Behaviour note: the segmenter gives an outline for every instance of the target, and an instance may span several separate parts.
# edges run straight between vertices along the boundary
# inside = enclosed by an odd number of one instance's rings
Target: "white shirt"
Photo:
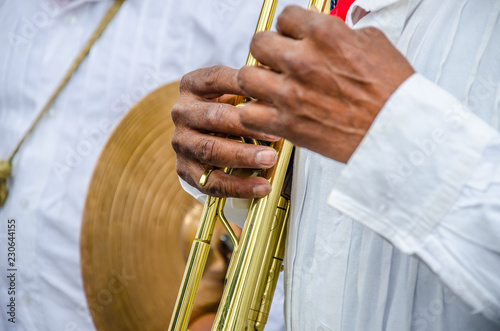
[[[84,295],[80,270],[79,241],[82,209],[93,168],[109,133],[122,116],[135,102],[160,85],[179,79],[185,73],[194,69],[215,64],[223,64],[238,67],[244,64],[261,5],[260,1],[228,0],[199,1],[127,0],[53,106],[21,148],[14,160],[10,194],[0,213],[0,276],[1,330],[73,331],[94,329]],[[0,158],[6,160],[110,5],[112,1],[58,0],[25,0],[21,1],[0,1],[0,139]],[[7,293],[7,220],[16,218],[16,325],[7,321],[6,306],[10,297]]]
[[[498,330],[500,319],[500,139],[498,132],[500,64],[500,1],[436,1],[422,0],[390,1],[360,1],[354,4],[371,12],[357,23],[354,27],[373,26],[380,27],[412,64],[418,73],[405,82],[385,105],[367,135],[346,167],[302,149],[296,158],[295,189],[291,242],[287,251],[287,322],[292,329],[361,330]],[[337,210],[330,210],[326,205],[328,195],[328,204]]]
[[[413,330],[498,330],[500,326],[500,139],[498,131],[500,111],[500,1],[492,0],[357,0],[348,13],[347,24],[356,28],[371,26],[379,27],[411,63],[417,72],[396,91],[382,109],[368,133],[346,166],[305,149],[298,149],[295,155],[291,218],[285,260],[285,312],[288,330],[396,331]],[[370,13],[354,24],[351,16],[358,6]],[[357,45],[363,48],[363,39]]]

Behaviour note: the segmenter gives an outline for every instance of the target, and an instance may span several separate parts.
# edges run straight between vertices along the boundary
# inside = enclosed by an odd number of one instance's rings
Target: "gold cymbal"
[[[81,237],[81,267],[87,301],[97,330],[166,330],[168,326],[186,261],[186,239],[195,236],[189,221],[183,222],[184,217],[193,217],[193,208],[199,203],[181,189],[175,170],[175,154],[169,141],[175,129],[170,116],[170,110],[179,97],[178,82],[160,88],[146,97],[130,110],[112,133],[96,165],[90,185],[84,210]],[[204,273],[210,277],[200,285],[200,292],[206,294],[199,301],[204,301],[193,313],[193,319],[206,311],[217,307],[218,296],[222,289],[225,263],[220,264],[221,256],[214,256],[212,252],[211,267]]]

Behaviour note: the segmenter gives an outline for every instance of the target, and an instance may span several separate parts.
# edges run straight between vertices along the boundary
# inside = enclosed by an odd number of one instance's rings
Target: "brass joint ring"
[[[206,170],[201,176],[198,183],[199,183],[200,186],[203,187],[207,184],[208,179],[211,173],[212,173],[214,169],[208,169],[210,170]]]

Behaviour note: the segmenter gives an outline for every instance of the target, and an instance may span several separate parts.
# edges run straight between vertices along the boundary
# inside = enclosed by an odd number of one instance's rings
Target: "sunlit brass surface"
[[[289,204],[289,200],[281,196],[279,200],[272,226],[271,238],[276,244],[269,247],[268,249],[273,249],[271,258],[270,266],[266,268],[262,267],[258,285],[260,290],[255,293],[253,298],[251,308],[248,319],[248,325],[257,330],[263,330],[267,320],[278,278],[282,266],[284,255],[286,235],[286,223],[288,220]]]
[[[251,331],[253,322],[248,320],[252,302],[254,305],[253,310],[259,311],[261,307],[261,297],[254,300],[254,296],[262,296],[269,276],[269,267],[281,229],[284,224],[284,217],[276,218],[278,203],[280,199],[283,184],[293,147],[289,141],[282,141],[274,147],[280,152],[276,166],[268,170],[265,176],[270,182],[273,191],[267,196],[260,199],[255,199],[251,205],[238,248],[233,254],[223,295],[214,324],[213,330],[244,330],[248,323]],[[283,214],[278,211],[278,215]]]
[[[264,31],[270,30],[272,25],[277,4],[279,0],[264,0],[255,31],[255,34]],[[257,66],[258,62],[251,53],[249,53],[246,61],[245,65],[250,66]],[[235,105],[240,105],[246,102],[248,99],[242,96],[238,96],[235,101]]]
[[[286,236],[286,222],[288,218],[289,203],[288,196],[284,195],[283,188],[294,146],[284,139],[272,145],[278,153],[278,159],[274,167],[262,172],[262,176],[270,182],[272,190],[268,196],[252,201],[241,237],[233,253],[226,278],[225,288],[212,330],[263,330],[268,316],[272,298],[283,259]],[[198,232],[194,241],[169,328],[170,331],[186,330],[198,284],[202,274],[207,252],[201,246],[208,247],[217,216],[225,220],[222,212],[225,199],[208,197]],[[270,29],[278,0],[265,0],[261,12],[255,33]],[[308,6],[315,6],[323,12],[328,1],[322,0],[316,1],[312,0]],[[250,53],[246,65],[258,65],[255,59]],[[235,104],[246,102],[245,97],[238,97]]]
[[[330,0],[326,1],[309,0],[308,7],[308,8],[315,7],[321,12],[326,13],[328,13],[330,9],[330,5],[331,1]]]

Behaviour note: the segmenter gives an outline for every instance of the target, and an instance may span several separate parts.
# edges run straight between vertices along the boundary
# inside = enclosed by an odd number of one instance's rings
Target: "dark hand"
[[[249,177],[243,178],[226,174],[220,170],[216,170],[211,173],[206,185],[202,187],[197,183],[204,171],[215,167],[222,168],[226,167],[237,168],[269,168],[276,162],[276,154],[273,148],[246,144],[226,139],[227,136],[254,138],[261,140],[274,140],[278,139],[250,131],[241,125],[237,108],[230,104],[231,95],[244,95],[237,82],[238,71],[227,67],[216,66],[211,68],[200,69],[183,76],[180,85],[180,99],[172,110],[172,117],[176,127],[172,140],[173,147],[177,154],[176,170],[181,178],[204,193],[216,196],[249,198],[262,197],[270,192],[270,185],[266,179],[259,177]]]
[[[409,63],[380,31],[374,28],[351,30],[339,19],[290,5],[278,18],[278,33],[270,32],[259,33],[252,40],[251,51],[255,58],[267,67],[244,67],[239,73],[239,84],[246,93],[260,101],[250,103],[240,110],[241,123],[249,129],[286,138],[296,145],[304,147],[341,162],[347,162],[365,135],[380,110],[391,95],[414,71]]]

